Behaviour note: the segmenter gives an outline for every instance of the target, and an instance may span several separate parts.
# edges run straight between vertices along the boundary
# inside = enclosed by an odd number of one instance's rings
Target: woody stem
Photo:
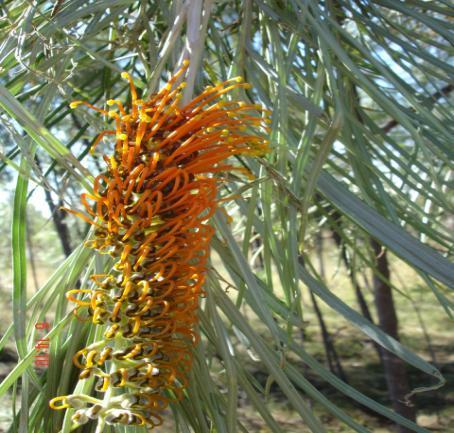
[[[196,77],[199,70],[203,52],[207,26],[213,0],[188,0],[187,27],[187,35],[185,51],[183,57],[184,59],[188,59],[190,63],[187,75],[187,84],[184,90],[183,95],[182,104],[185,105],[192,99]]]

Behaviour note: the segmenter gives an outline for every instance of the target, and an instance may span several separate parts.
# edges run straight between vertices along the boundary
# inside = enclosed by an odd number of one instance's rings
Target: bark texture
[[[371,244],[375,256],[376,272],[373,277],[374,298],[380,327],[385,332],[397,340],[399,340],[398,329],[398,322],[393,297],[392,290],[389,284],[390,272],[386,249],[384,249],[376,240],[372,239]],[[383,349],[383,363],[388,390],[393,409],[399,414],[415,422],[416,415],[414,407],[410,406],[404,402],[405,395],[410,392],[410,388],[405,364],[400,358],[389,352]],[[400,425],[396,428],[399,433],[410,433],[412,430]]]

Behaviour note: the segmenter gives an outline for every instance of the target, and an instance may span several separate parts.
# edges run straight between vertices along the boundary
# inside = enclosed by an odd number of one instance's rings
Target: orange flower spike
[[[116,261],[111,276],[94,276],[95,290],[70,291],[68,295],[77,305],[77,309],[88,309],[94,325],[113,321],[104,334],[105,339],[79,352],[73,362],[82,370],[81,379],[96,376],[100,382],[95,386],[98,392],[109,392],[112,387],[124,387],[126,392],[140,392],[140,398],[126,393],[124,398],[133,398],[134,403],[127,410],[120,406],[115,396],[105,402],[84,396],[92,402],[77,410],[72,418],[77,425],[90,418],[94,400],[100,401],[99,420],[152,427],[163,422],[158,413],[168,405],[167,391],[173,392],[177,399],[183,398],[192,361],[190,347],[200,339],[195,330],[199,297],[205,295],[203,288],[209,251],[209,243],[214,230],[207,222],[218,206],[217,187],[224,179],[214,174],[236,168],[222,162],[231,155],[264,153],[267,147],[265,139],[246,132],[249,128],[266,128],[267,121],[253,113],[264,113],[258,106],[234,102],[213,102],[220,96],[236,88],[249,86],[235,78],[208,88],[184,107],[179,106],[185,82],[178,84],[187,67],[187,62],[156,95],[146,101],[139,100],[132,78],[126,73],[121,75],[130,83],[131,107],[125,107],[120,100],[109,100],[107,106],[116,106],[118,110],[104,111],[77,100],[72,106],[83,104],[115,120],[115,129],[99,134],[94,144],[98,145],[104,136],[115,135],[115,150],[112,156],[103,156],[108,168],[105,173],[96,177],[93,196],[85,196],[95,202],[96,213],[85,200],[86,211],[96,218],[96,238],[86,244],[102,253],[109,253]],[[51,408],[72,407],[69,397],[58,397],[51,402]],[[79,300],[76,294],[89,294],[88,300]],[[106,361],[115,369],[113,373],[107,373]],[[129,345],[123,343],[133,337],[136,341]],[[88,216],[72,211],[87,220]],[[147,388],[153,388],[153,394],[148,393]]]

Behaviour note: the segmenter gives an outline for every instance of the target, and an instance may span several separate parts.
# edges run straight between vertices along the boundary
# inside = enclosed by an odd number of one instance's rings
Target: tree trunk
[[[64,254],[67,258],[71,254],[72,250],[70,243],[70,236],[67,224],[64,220],[66,213],[59,208],[63,205],[63,202],[59,202],[58,207],[53,202],[51,194],[49,190],[45,189],[45,197],[52,215],[52,219],[56,230],[60,240]]]
[[[348,384],[348,381],[337,352],[334,345],[333,340],[329,332],[325,322],[321,311],[319,307],[315,296],[309,288],[309,291],[313,305],[319,324],[321,330],[323,343],[327,360],[328,366],[331,372],[339,377],[343,381]]]
[[[377,241],[372,238],[371,243],[374,253],[377,274],[373,275],[373,283],[375,303],[380,326],[383,331],[397,340],[399,340],[398,331],[398,322],[391,288],[389,284],[390,273],[386,250]],[[399,414],[415,422],[416,415],[414,407],[408,405],[404,403],[405,395],[410,392],[409,383],[405,364],[402,360],[390,352],[383,350],[383,362],[388,390],[393,409]],[[398,429],[399,433],[409,433],[413,431],[399,424]]]
[[[62,249],[66,258],[71,254],[72,250],[70,240],[70,235],[68,227],[64,219],[66,218],[67,214],[59,208],[64,205],[63,204],[62,200],[59,200],[58,205],[54,204],[51,193],[47,188],[44,188],[45,198],[48,205],[55,228],[61,243]],[[35,157],[35,161],[39,169],[41,170],[41,163],[37,155]]]
[[[370,310],[361,288],[354,274],[351,262],[347,253],[346,247],[342,240],[340,233],[342,226],[341,215],[339,211],[330,205],[330,209],[333,220],[329,220],[329,225],[331,232],[332,239],[333,239],[340,251],[342,260],[346,269],[348,275],[354,289],[358,305],[363,316],[372,323],[374,323]],[[374,347],[380,360],[381,364],[383,364],[383,351],[381,346],[373,340],[371,340]]]
[[[348,384],[348,381],[337,352],[332,338],[329,332],[315,296],[313,292],[309,289],[310,296],[319,324],[328,366],[331,372],[336,375],[342,380]],[[304,259],[302,255],[299,255],[298,260],[301,265],[304,265]],[[302,339],[305,340],[304,329],[302,331]],[[318,258],[323,262],[321,255]],[[324,268],[322,263],[322,268]]]

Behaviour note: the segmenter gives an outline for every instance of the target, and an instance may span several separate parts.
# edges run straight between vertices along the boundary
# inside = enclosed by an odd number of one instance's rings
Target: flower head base
[[[94,289],[69,290],[68,299],[76,303],[76,310],[87,308],[93,324],[106,326],[103,339],[79,351],[73,358],[75,365],[81,369],[80,378],[97,377],[96,390],[109,397],[102,400],[83,395],[57,397],[50,402],[53,409],[75,408],[73,420],[76,425],[97,419],[99,425],[117,423],[152,427],[162,422],[160,414],[170,400],[182,398],[192,361],[191,348],[199,340],[196,330],[198,302],[204,282],[212,228],[208,223],[218,204],[217,187],[221,179],[214,174],[236,169],[223,161],[233,155],[262,155],[268,150],[268,143],[262,136],[246,132],[251,128],[268,130],[266,117],[262,117],[260,106],[230,101],[216,102],[220,96],[238,87],[248,87],[238,77],[208,88],[185,106],[180,107],[181,91],[185,85],[176,83],[188,66],[184,64],[161,91],[146,101],[139,99],[130,75],[122,72],[122,78],[129,80],[132,101],[130,111],[118,100],[109,100],[110,111],[99,109],[83,101],[72,102],[71,109],[83,104],[113,119],[116,129],[103,131],[94,142],[91,152],[105,135],[114,137],[114,155],[104,157],[108,169],[94,179],[93,194],[83,194],[81,198],[88,215],[69,210],[94,225],[94,238],[86,244],[101,253],[110,254],[116,262],[110,275],[93,275]],[[113,389],[124,388],[124,394],[114,396]]]

